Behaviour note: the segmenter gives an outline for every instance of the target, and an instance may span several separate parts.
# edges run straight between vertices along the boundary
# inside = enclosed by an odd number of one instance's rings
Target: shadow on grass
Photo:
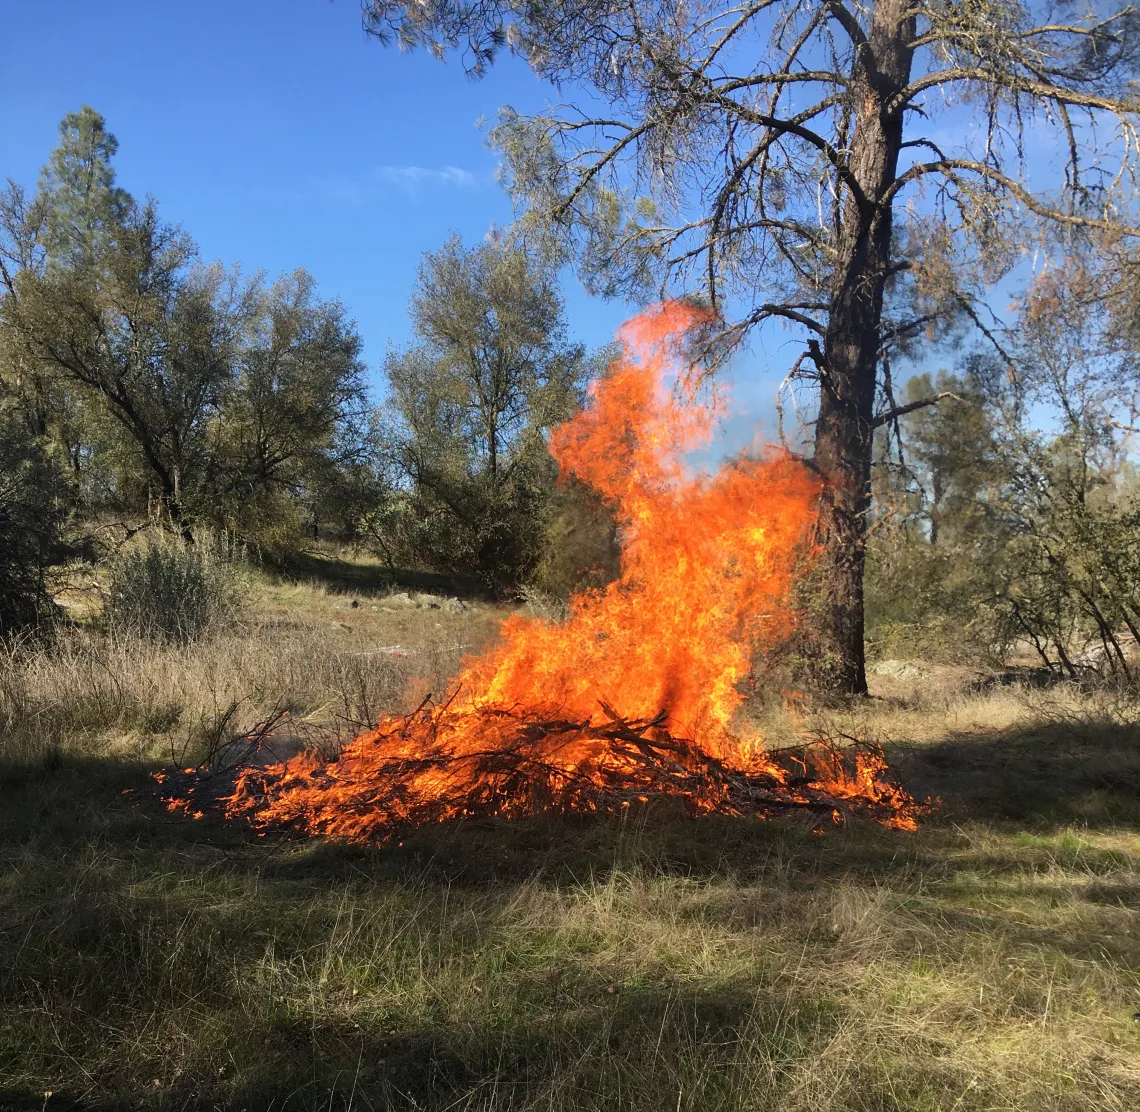
[[[1068,827],[1140,829],[1140,724],[1075,719],[1048,723],[994,733],[954,735],[939,743],[890,753],[892,764],[916,795],[942,798],[941,821],[977,821],[1013,825],[1041,833]]]
[[[783,990],[776,994],[754,985],[740,984],[704,989],[697,986],[603,989],[528,1025],[508,1013],[483,1015],[477,1023],[444,1022],[414,1030],[385,1033],[354,1022],[280,1014],[244,1035],[257,1041],[258,1069],[227,1078],[224,1070],[197,1068],[175,1079],[122,1096],[112,1092],[84,1096],[83,1090],[43,1092],[0,1090],[0,1112],[116,1112],[143,1107],[201,1112],[218,1110],[367,1109],[399,1110],[512,1109],[543,1107],[627,1110],[739,1109],[740,1095],[771,1083],[833,1038],[843,1023],[843,1009],[831,1001]],[[769,1102],[748,1107],[779,1108],[777,1088]],[[891,1088],[905,1090],[908,1084],[896,1080]]]
[[[1032,665],[1004,667],[987,672],[980,676],[971,686],[973,690],[984,691],[996,688],[1011,688],[1015,687],[1042,690],[1053,688],[1064,688],[1070,686],[1072,681],[1068,678],[1042,666]]]
[[[0,1112],[154,1109],[430,1109],[535,1107],[674,1108],[683,1089],[694,1109],[730,1108],[755,1079],[739,1075],[740,1049],[753,1029],[766,1032],[759,1061],[797,1062],[839,1027],[841,1010],[824,999],[767,996],[751,981],[689,984],[660,969],[645,983],[622,983],[571,948],[544,958],[509,952],[510,936],[497,940],[522,884],[554,885],[647,864],[693,872],[756,859],[768,832],[758,823],[689,824],[661,810],[635,821],[554,821],[457,825],[423,832],[400,846],[372,848],[258,836],[240,828],[180,819],[122,794],[147,789],[147,770],[138,765],[63,760],[55,767],[0,780]],[[304,998],[317,987],[255,981],[260,964],[304,971],[336,932],[346,905],[366,909],[344,943],[357,977],[394,1005],[355,1007],[344,983],[321,987],[320,1008]],[[453,1000],[444,994],[451,964],[486,971],[486,995]],[[425,999],[418,1005],[405,1000],[420,990],[416,963],[428,965]],[[382,967],[392,946],[404,947],[388,973]],[[190,1031],[201,1044],[185,1052]],[[784,837],[810,838],[788,827]]]
[[[962,823],[975,822],[1046,838],[1073,828],[1140,830],[1140,725],[1081,720],[987,734],[950,736],[938,744],[887,749],[892,770],[916,797],[941,800],[933,812],[921,820],[918,838],[854,819],[839,827],[805,814],[760,821],[719,816],[688,818],[678,800],[660,800],[622,816],[545,816],[522,822],[479,820],[443,824],[407,834],[399,842],[380,847],[344,845],[282,833],[260,836],[242,826],[173,816],[155,799],[149,766],[95,758],[60,758],[45,767],[15,771],[0,766],[0,851],[26,840],[60,848],[96,841],[126,841],[178,852],[231,850],[235,866],[252,851],[259,859],[267,847],[290,847],[257,866],[283,878],[345,880],[367,873],[478,887],[538,875],[551,884],[576,883],[631,864],[680,875],[750,877],[776,853],[789,853],[827,872],[827,860],[842,869],[855,862],[866,868],[901,860],[899,850]]]
[[[255,882],[271,900],[392,885],[418,891],[466,891],[505,898],[522,883],[564,891],[629,873],[761,884],[777,874],[780,884],[808,892],[842,879],[885,884],[919,870],[935,880],[980,868],[995,875],[1056,863],[1107,874],[1123,865],[1120,853],[1090,847],[1072,829],[1140,829],[1140,747],[1132,730],[1101,727],[1090,733],[1032,731],[985,739],[955,739],[909,753],[899,762],[907,784],[918,793],[941,797],[941,805],[912,835],[856,819],[837,826],[806,815],[761,821],[713,815],[690,819],[676,800],[662,800],[621,816],[542,816],[527,821],[471,820],[427,827],[381,847],[338,843],[282,832],[262,835],[238,824],[173,816],[156,799],[147,767],[97,760],[62,760],[57,766],[13,775],[0,769],[0,881],[15,868],[22,882],[39,870],[48,886],[67,888],[69,872],[92,860],[111,860],[116,875],[177,875],[181,882],[226,886]],[[960,827],[971,822],[1012,835],[1012,844],[973,846]],[[1101,904],[1132,908],[1139,898],[1133,890],[1110,884],[1088,897]]]
[[[762,820],[713,815],[691,818],[679,800],[659,800],[621,815],[545,815],[518,822],[494,819],[467,820],[428,826],[380,846],[332,842],[286,831],[256,832],[244,824],[209,818],[197,820],[168,812],[157,797],[149,766],[111,760],[61,758],[49,767],[0,774],[0,860],[22,852],[65,867],[80,856],[108,853],[159,868],[179,868],[185,876],[195,872],[253,874],[263,883],[307,888],[386,883],[488,891],[530,880],[561,889],[603,879],[615,872],[637,871],[698,878],[727,877],[744,880],[763,874],[774,857],[794,856],[806,868],[820,868],[823,858],[837,861],[836,868],[848,868],[850,853],[865,867],[896,862],[909,836],[857,819],[840,827],[811,814]]]
[[[365,595],[383,594],[400,589],[447,595],[473,600],[487,601],[491,598],[483,584],[467,577],[340,560],[332,556],[316,553],[296,553],[283,562],[268,565],[268,570],[286,582],[307,583],[315,581],[335,591]]]
[[[979,870],[994,875],[1093,852],[1063,832],[1070,824],[1137,826],[1139,755],[1133,728],[1082,723],[992,737],[956,738],[899,756],[911,787],[947,801],[916,835],[856,823],[816,830],[808,820],[685,819],[679,807],[665,802],[623,818],[542,818],[520,823],[471,822],[424,829],[386,847],[345,846],[171,816],[149,798],[149,770],[137,764],[67,759],[17,775],[0,769],[0,1110],[60,1109],[344,1109],[677,1108],[737,1109],[741,1092],[772,1092],[767,1107],[780,1108],[780,1083],[823,1049],[850,1015],[819,992],[753,969],[698,983],[656,965],[624,984],[621,960],[596,957],[589,938],[551,953],[509,951],[546,927],[520,919],[512,904],[528,886],[565,891],[628,875],[752,883],[762,898],[751,911],[731,896],[691,909],[725,928],[752,929],[739,916],[766,915],[783,900],[791,922],[801,900],[845,884],[909,891]],[[962,1080],[938,1078],[933,1048],[923,1069],[889,1077],[868,1061],[844,1081],[862,1108],[933,1107]],[[1059,940],[1052,932],[967,909],[938,909],[939,927],[1098,959],[1099,935]],[[1019,850],[971,847],[954,826],[970,820],[1025,832]],[[1135,890],[1109,875],[1084,897],[1093,904],[1131,907]],[[327,987],[312,966],[343,931],[346,962]],[[459,980],[487,971],[486,995],[449,996],[453,967]],[[349,976],[372,982],[378,1004],[356,1006]],[[429,969],[422,987],[411,973],[418,961]],[[802,945],[835,945],[811,934]]]

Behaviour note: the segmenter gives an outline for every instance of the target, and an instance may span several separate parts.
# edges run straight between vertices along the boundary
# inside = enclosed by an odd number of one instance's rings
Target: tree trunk
[[[190,524],[183,511],[180,498],[177,493],[164,493],[163,503],[170,519],[172,528],[177,531],[184,543],[188,546],[193,547],[195,543],[194,537]]]
[[[818,625],[813,632],[813,686],[826,694],[862,694],[866,692],[863,583],[873,441],[873,420],[884,289],[891,261],[891,186],[895,178],[903,134],[903,111],[892,99],[909,82],[915,18],[907,14],[908,0],[875,0],[868,40],[860,47],[851,90],[853,109],[849,167],[861,197],[849,188],[837,242],[837,262],[832,281],[830,315],[820,360],[821,394],[815,441],[815,462],[827,481],[819,526],[823,552],[819,566],[821,591]]]

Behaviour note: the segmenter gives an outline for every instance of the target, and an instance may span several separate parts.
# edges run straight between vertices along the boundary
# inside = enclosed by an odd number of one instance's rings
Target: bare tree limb
[[[872,422],[872,428],[878,428],[902,416],[920,409],[932,406],[947,398],[952,398],[960,402],[964,400],[959,395],[951,391],[945,391],[936,395],[903,405],[895,407],[883,413],[876,416]]]

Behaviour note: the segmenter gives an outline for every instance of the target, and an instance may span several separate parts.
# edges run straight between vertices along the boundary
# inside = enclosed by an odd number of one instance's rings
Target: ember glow
[[[562,470],[592,485],[616,507],[623,538],[622,575],[607,588],[574,597],[567,620],[556,622],[517,614],[504,621],[496,648],[466,663],[449,698],[404,717],[390,717],[353,741],[331,762],[310,751],[269,767],[246,767],[223,802],[226,814],[261,827],[282,827],[354,841],[381,841],[426,823],[470,816],[524,817],[548,810],[567,812],[615,811],[659,795],[681,796],[691,812],[764,815],[801,807],[838,819],[844,811],[860,810],[894,827],[913,828],[915,808],[907,796],[886,780],[882,757],[807,746],[795,762],[771,760],[760,738],[733,728],[756,648],[781,645],[795,629],[788,594],[804,565],[819,483],[808,469],[785,454],[736,458],[713,475],[691,474],[684,456],[709,441],[717,416],[680,354],[685,336],[705,318],[687,303],[657,306],[629,322],[621,333],[625,354],[592,389],[588,407],[552,435],[551,450]],[[193,789],[186,789],[170,805],[194,812]]]

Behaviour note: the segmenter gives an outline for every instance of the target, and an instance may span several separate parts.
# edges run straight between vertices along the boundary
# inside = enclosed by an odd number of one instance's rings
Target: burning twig
[[[702,750],[693,740],[668,734],[666,713],[630,720],[603,703],[604,722],[541,718],[512,709],[486,708],[478,711],[489,745],[457,752],[450,739],[458,724],[445,705],[428,711],[426,700],[416,711],[356,740],[331,762],[309,753],[283,765],[241,768],[229,795],[210,793],[220,814],[243,819],[260,828],[275,827],[381,842],[412,828],[455,818],[484,817],[521,818],[552,810],[564,813],[615,813],[657,797],[681,798],[690,812],[752,817],[799,810],[840,819],[844,813],[859,812],[891,825],[912,826],[914,809],[905,794],[882,778],[884,762],[872,752],[847,753],[817,744],[798,764],[798,776],[770,762],[738,768]],[[176,785],[181,800],[195,793],[185,781]],[[471,730],[469,715],[463,715],[462,729]],[[196,793],[199,814],[205,795]]]

